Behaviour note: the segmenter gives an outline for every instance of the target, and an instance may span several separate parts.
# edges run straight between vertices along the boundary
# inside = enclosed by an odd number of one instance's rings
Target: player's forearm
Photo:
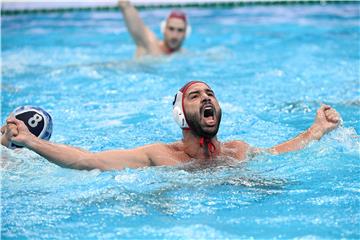
[[[96,158],[94,154],[86,151],[69,146],[65,145],[52,143],[35,137],[30,140],[24,145],[29,149],[35,152],[45,158],[49,161],[63,167],[82,170],[103,169],[101,162]]]
[[[277,154],[294,151],[303,149],[304,147],[308,145],[311,141],[318,140],[322,137],[324,133],[323,132],[318,126],[314,125],[307,129],[307,130],[296,137],[286,142],[280,144],[273,147],[268,150],[270,153]]]
[[[120,10],[122,11],[126,25],[133,38],[137,45],[145,45],[146,43],[145,38],[146,40],[146,27],[134,6],[132,6],[129,2],[125,2],[127,3],[120,4]]]

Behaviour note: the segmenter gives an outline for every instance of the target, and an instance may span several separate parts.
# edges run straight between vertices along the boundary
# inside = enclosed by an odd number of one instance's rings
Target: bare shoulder
[[[225,142],[224,145],[225,147],[234,148],[244,149],[248,149],[250,146],[249,144],[243,141],[240,141],[237,140],[233,141]]]
[[[250,145],[245,142],[241,141],[231,141],[223,143],[224,151],[225,154],[236,158],[240,160],[243,160],[247,158],[250,147]]]
[[[184,156],[184,152],[182,151],[181,144],[179,143],[172,143],[168,144],[162,143],[156,143],[149,145],[145,146],[147,154],[149,157],[152,164],[153,165],[157,166],[164,165],[176,165],[185,160],[187,156]]]
[[[146,145],[142,147],[145,152],[152,154],[156,154],[163,153],[161,154],[176,152],[177,150],[178,152],[180,148],[178,143],[168,143],[170,144],[164,143],[155,143],[147,145]]]
[[[141,147],[139,147],[146,151],[151,151],[166,150],[168,148],[168,144],[162,143],[155,143],[151,144],[145,145]]]

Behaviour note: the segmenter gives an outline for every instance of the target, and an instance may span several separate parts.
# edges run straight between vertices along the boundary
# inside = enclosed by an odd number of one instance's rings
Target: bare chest
[[[202,156],[196,157],[192,157],[183,151],[179,150],[174,150],[168,149],[165,151],[159,151],[151,157],[152,165],[157,166],[172,166],[181,164],[196,160],[200,161],[205,160],[224,159],[229,158],[241,161],[246,159],[247,156],[245,150],[234,148],[223,145],[217,154],[209,154]]]

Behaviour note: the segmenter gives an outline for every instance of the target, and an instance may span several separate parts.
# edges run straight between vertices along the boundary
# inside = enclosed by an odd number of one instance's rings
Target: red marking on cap
[[[179,91],[183,93],[183,98],[184,96],[184,95],[190,86],[197,83],[202,83],[208,86],[209,88],[209,85],[202,81],[191,81],[187,83],[179,90]]]
[[[173,11],[169,14],[169,15],[167,19],[174,18],[182,19],[185,23],[186,25],[187,23],[187,17],[185,13],[181,11],[177,11],[175,10]]]

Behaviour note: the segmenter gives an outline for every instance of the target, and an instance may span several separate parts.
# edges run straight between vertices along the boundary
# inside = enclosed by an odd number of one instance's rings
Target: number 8
[[[29,119],[28,122],[29,125],[34,128],[37,126],[40,121],[42,121],[42,116],[37,113],[35,114],[34,115],[34,116]]]

